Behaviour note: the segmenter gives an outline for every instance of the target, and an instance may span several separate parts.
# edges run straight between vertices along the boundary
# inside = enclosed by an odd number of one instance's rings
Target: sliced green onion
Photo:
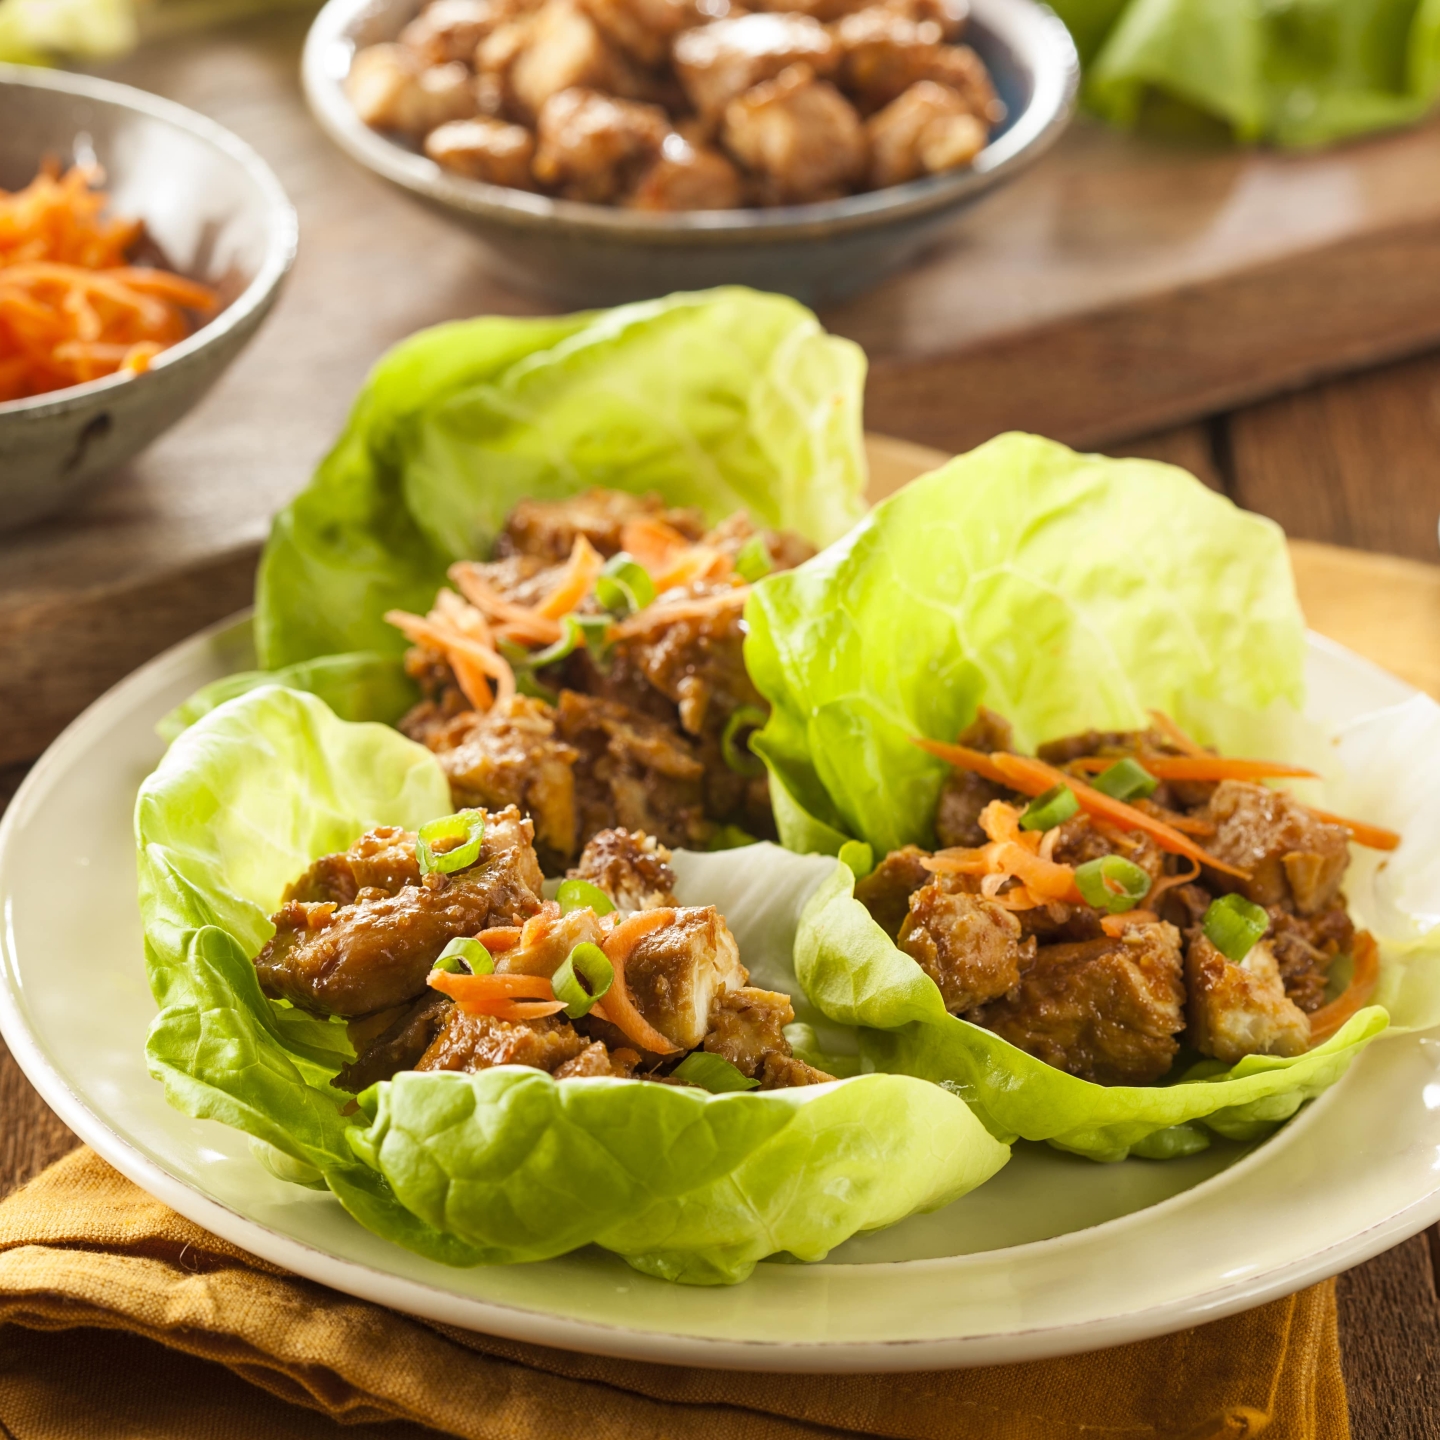
[[[529,669],[515,666],[514,671],[517,691],[522,694],[542,700],[551,705],[559,705],[559,694],[556,690],[541,683]]]
[[[736,554],[734,565],[736,571],[746,582],[753,583],[768,574],[773,568],[773,562],[764,534],[755,534],[745,541]]]
[[[1088,861],[1076,868],[1075,883],[1086,903],[1115,915],[1131,910],[1148,894],[1152,883],[1148,872],[1122,856],[1111,854]]]
[[[696,1050],[686,1057],[671,1073],[673,1077],[716,1094],[736,1092],[758,1088],[759,1082],[746,1076],[735,1066],[720,1056],[704,1050]]]
[[[1227,894],[1216,899],[1209,905],[1202,921],[1203,932],[1217,950],[1234,963],[1240,963],[1269,928],[1270,918],[1264,908],[1237,894]]]
[[[749,749],[748,738],[741,749],[740,738],[742,732],[755,730],[765,725],[768,719],[767,712],[757,706],[748,705],[737,708],[728,719],[721,740],[722,755],[727,766],[735,772],[747,777],[754,778],[765,773],[764,762]]]
[[[479,858],[483,840],[485,817],[482,811],[466,810],[431,822],[421,827],[417,835],[416,851],[421,875],[427,875],[433,872],[452,873],[470,866]],[[435,853],[433,846],[448,840],[458,840],[464,843],[441,853]]]
[[[607,637],[609,629],[615,622],[615,617],[609,613],[599,614],[574,615],[570,617],[578,628],[590,653],[598,663],[603,663],[608,656],[610,645]]]
[[[532,669],[542,669],[566,658],[586,640],[585,631],[575,615],[569,613],[563,620],[564,632],[559,640],[544,649],[527,655],[525,662]]]
[[[865,878],[874,868],[874,856],[873,849],[867,842],[850,840],[843,843],[838,853],[839,860],[851,870],[857,880]]]
[[[1156,789],[1159,782],[1134,759],[1127,757],[1120,760],[1101,773],[1091,782],[1094,788],[1112,798],[1123,801],[1150,796]]]
[[[1078,801],[1068,785],[1058,784],[1032,800],[1020,817],[1019,824],[1022,829],[1048,831],[1073,817],[1079,810]]]
[[[603,890],[591,883],[579,878],[572,878],[561,882],[556,893],[556,899],[563,915],[585,908],[591,908],[598,917],[614,912],[615,908],[613,901]]]
[[[653,601],[655,593],[653,581],[647,570],[625,551],[620,551],[606,562],[595,584],[595,595],[604,609],[621,614],[632,614],[646,607]]]
[[[493,959],[484,945],[472,938],[460,937],[450,940],[433,964],[431,968],[457,974],[489,974],[494,972]]]
[[[720,826],[706,846],[707,851],[716,852],[745,847],[759,842],[757,837],[738,826],[728,824]]]
[[[585,1016],[610,988],[614,978],[613,966],[600,947],[592,943],[585,942],[576,946],[551,979],[556,999],[564,1002],[566,1015],[573,1020]]]

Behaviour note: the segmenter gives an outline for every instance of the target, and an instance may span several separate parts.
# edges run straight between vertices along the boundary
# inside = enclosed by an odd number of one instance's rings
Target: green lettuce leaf
[[[854,344],[825,334],[809,310],[783,297],[730,288],[651,301],[603,312],[544,319],[486,318],[438,326],[403,342],[379,362],[356,403],[346,430],[305,491],[277,517],[259,569],[256,630],[260,664],[270,671],[324,654],[370,651],[398,653],[405,642],[381,617],[388,607],[427,610],[450,562],[486,554],[507,513],[521,497],[559,498],[597,485],[660,494],[671,504],[694,506],[716,521],[742,507],[766,525],[790,528],[823,545],[843,533],[863,511],[864,467],[860,415],[865,358]]]
[[[1278,4],[1255,4],[1248,0],[1055,0],[1054,7],[1071,30],[1086,66],[1085,101],[1093,112],[1129,128],[1146,121],[1172,127],[1202,116],[1226,126],[1240,141],[1268,141],[1298,147],[1322,145],[1365,132],[1412,123],[1423,117],[1440,92],[1440,0],[1299,0]]]
[[[788,846],[835,851],[844,836],[864,839],[881,855],[905,843],[933,844],[932,818],[947,767],[912,744],[913,735],[952,741],[982,702],[1012,720],[1022,749],[1069,731],[1142,726],[1148,706],[1165,709],[1203,738],[1233,753],[1295,754],[1301,738],[1304,632],[1281,530],[1268,520],[1243,512],[1178,468],[1155,462],[1078,454],[1055,442],[1015,433],[998,438],[915,481],[877,507],[843,539],[806,564],[760,581],[747,603],[746,664],[773,709],[770,721],[751,743],[769,764],[780,834]]]
[[[1171,1083],[1147,1087],[1102,1086],[1073,1077],[1043,1063],[989,1031],[947,1013],[937,986],[910,957],[898,949],[853,894],[854,872],[836,862],[828,879],[813,893],[802,916],[796,942],[796,974],[810,999],[833,1023],[862,1026],[862,1053],[875,1068],[937,1081],[965,1099],[995,1137],[1009,1144],[1019,1137],[1038,1140],[1106,1162],[1132,1154],[1163,1159],[1204,1148],[1209,1139],[1197,1126],[1244,1141],[1264,1135],[1341,1077],[1363,1046],[1387,1028],[1387,1013],[1380,1005],[1363,1009],[1326,1043],[1297,1058],[1252,1056],[1227,1069],[1205,1061]]]
[[[940,1088],[900,1075],[869,1074],[801,1090],[726,1095],[609,1079],[557,1081],[536,1071],[509,1066],[474,1074],[408,1074],[370,1089],[352,1117],[328,1082],[351,1051],[342,1028],[263,997],[250,959],[273,931],[268,918],[286,884],[318,854],[343,847],[376,823],[415,826],[450,810],[449,791],[434,757],[384,725],[342,722],[315,695],[264,685],[220,704],[180,734],[138,796],[136,819],[147,964],[159,1011],[147,1041],[150,1067],[177,1108],[245,1130],[260,1161],[284,1179],[328,1187],[362,1225],[432,1258],[460,1265],[541,1259],[593,1241],[645,1272],[689,1283],[733,1283],[770,1253],[817,1259],[850,1235],[947,1203],[990,1177],[1009,1157],[959,1099]],[[789,962],[801,905],[829,863],[757,845],[713,855],[677,857],[684,900],[704,897],[728,915],[756,981],[800,994]],[[811,1052],[856,1050],[855,1037],[800,1000]]]

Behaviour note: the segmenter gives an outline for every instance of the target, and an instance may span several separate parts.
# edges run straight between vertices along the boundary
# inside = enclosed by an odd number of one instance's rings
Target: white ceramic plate
[[[999,1363],[1106,1346],[1176,1329],[1251,1306],[1352,1266],[1440,1219],[1440,1040],[1416,1036],[1381,1041],[1364,1052],[1345,1079],[1270,1140],[1254,1149],[1221,1143],[1192,1160],[1102,1165],[1025,1144],[995,1180],[944,1210],[847,1243],[821,1265],[762,1264],[749,1282],[729,1289],[684,1288],[645,1278],[597,1248],[539,1264],[456,1271],[422,1260],[360,1228],[331,1197],[278,1182],[252,1158],[242,1134],[171,1110],[144,1068],[143,1037],[155,1010],[144,976],[130,827],[133,794],[162,751],[153,723],[200,684],[251,664],[248,623],[230,624],[194,637],[132,675],[83,714],[37,763],[0,826],[0,1030],[25,1072],[62,1119],[120,1171],[194,1221],[267,1259],[345,1292],[464,1327],[560,1347],[688,1365],[777,1370],[878,1371]],[[1333,725],[1408,697],[1410,687],[1338,647],[1312,638],[1309,658],[1310,714]]]

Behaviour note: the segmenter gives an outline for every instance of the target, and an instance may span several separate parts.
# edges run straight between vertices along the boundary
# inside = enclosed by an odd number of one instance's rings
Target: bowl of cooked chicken
[[[734,282],[786,293],[813,303],[854,295],[918,257],[962,209],[1021,172],[1055,142],[1073,111],[1080,67],[1068,31],[1051,11],[1027,0],[432,0],[330,0],[311,27],[303,77],[311,109],[331,137],[357,161],[474,228],[515,278],[573,303],[600,304]]]

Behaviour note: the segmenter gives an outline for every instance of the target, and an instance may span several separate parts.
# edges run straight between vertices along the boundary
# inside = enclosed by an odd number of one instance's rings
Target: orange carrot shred
[[[1162,733],[1179,749],[1185,754],[1191,756],[1203,756],[1209,753],[1195,741],[1166,713],[1157,709],[1150,709],[1148,713]]]
[[[971,771],[995,783],[1003,785],[1008,784],[1005,776],[994,763],[992,757],[982,752],[961,745],[936,741],[921,737],[912,737],[913,744],[956,767]]]
[[[672,908],[663,907],[637,912],[619,923],[604,941],[601,947],[613,966],[614,980],[603,998],[590,1012],[615,1025],[632,1041],[642,1049],[656,1054],[676,1054],[680,1049],[646,1021],[631,997],[625,974],[626,963],[641,939],[675,921],[676,911]]]
[[[1351,838],[1354,842],[1368,848],[1389,851],[1397,849],[1403,837],[1396,832],[1364,822],[1355,821],[1314,807],[1306,807],[1315,817],[1324,822],[1340,826],[1348,830]]]

